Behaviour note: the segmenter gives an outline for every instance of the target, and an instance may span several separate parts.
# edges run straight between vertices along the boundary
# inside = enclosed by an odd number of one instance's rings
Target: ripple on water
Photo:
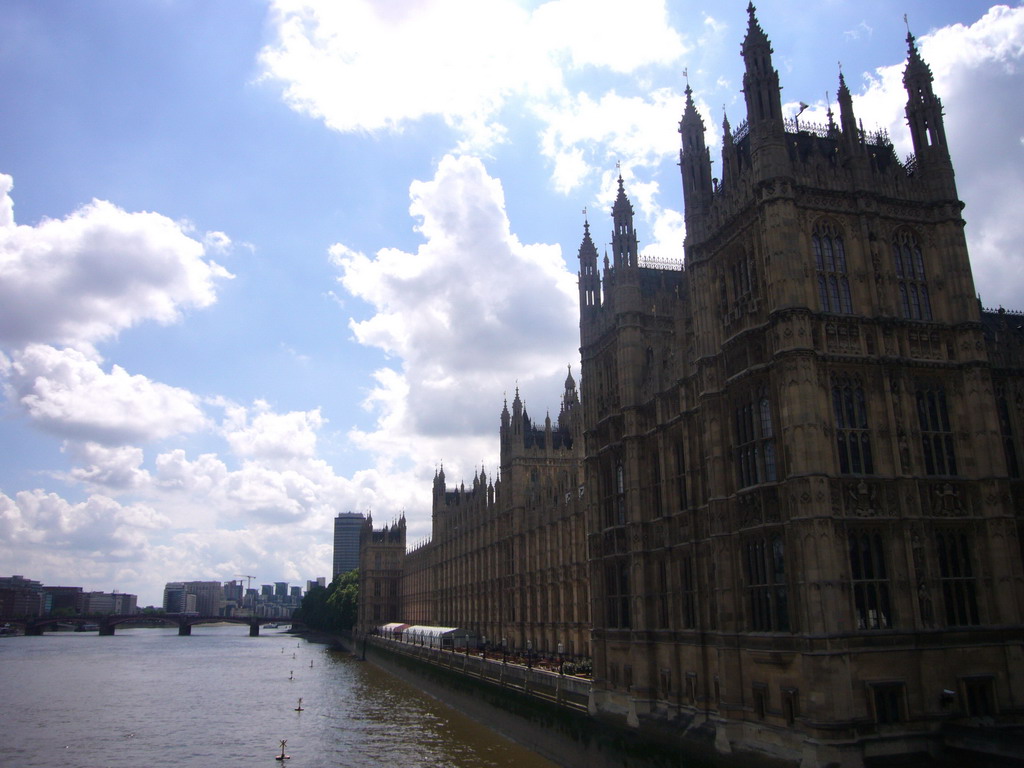
[[[268,631],[251,639],[245,626],[195,627],[191,636],[179,637],[175,629],[119,629],[113,638],[90,633],[54,633],[39,637],[0,638],[0,689],[3,693],[4,764],[38,768],[118,768],[200,766],[206,768],[246,768],[278,765],[279,739],[288,739],[289,768],[374,768],[387,763],[409,768],[550,768],[554,765],[372,666],[318,645],[297,642],[293,636]],[[302,696],[304,712],[294,712],[298,697]]]

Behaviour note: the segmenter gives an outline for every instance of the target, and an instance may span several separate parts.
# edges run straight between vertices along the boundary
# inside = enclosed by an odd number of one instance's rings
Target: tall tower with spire
[[[723,118],[721,179],[714,179],[697,98],[687,81],[679,134],[686,239],[679,265],[643,259],[622,175],[612,209],[611,258],[600,277],[589,220],[579,249],[583,489],[593,610],[593,707],[638,725],[715,731],[718,746],[764,751],[812,764],[861,765],[867,756],[940,748],[945,723],[972,729],[985,717],[1011,724],[1024,718],[1024,663],[1016,650],[1024,624],[1024,490],[1020,462],[1024,446],[1024,331],[977,301],[939,99],[913,35],[908,35],[906,116],[915,154],[901,160],[885,132],[865,132],[854,114],[854,97],[840,72],[838,79],[839,120],[817,127],[786,116],[771,44],[751,3],[743,45],[745,118],[735,129]]]

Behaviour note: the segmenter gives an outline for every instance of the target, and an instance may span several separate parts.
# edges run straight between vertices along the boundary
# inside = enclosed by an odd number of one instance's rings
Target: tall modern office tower
[[[359,565],[359,550],[360,534],[364,518],[363,513],[346,512],[337,514],[334,524],[334,549],[332,578],[342,573],[357,569]]]

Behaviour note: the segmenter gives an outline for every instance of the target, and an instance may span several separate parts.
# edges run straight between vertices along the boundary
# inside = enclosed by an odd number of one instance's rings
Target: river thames
[[[0,746],[3,765],[21,768],[128,768],[174,766],[242,767],[279,766],[280,739],[287,739],[288,768],[372,768],[390,764],[401,768],[480,767],[553,768],[554,764],[367,663],[273,629],[263,629],[259,638],[249,638],[247,626],[194,626],[191,636],[178,636],[176,628],[118,628],[115,636],[68,632],[32,637],[0,637]],[[303,711],[295,711],[301,696]]]

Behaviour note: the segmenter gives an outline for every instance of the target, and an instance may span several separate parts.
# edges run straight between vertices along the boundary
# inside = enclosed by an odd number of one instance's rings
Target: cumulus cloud
[[[440,116],[461,135],[461,146],[481,148],[502,140],[501,110],[514,100],[539,103],[560,96],[565,90],[563,70],[596,67],[620,74],[675,60],[686,50],[680,36],[668,23],[664,0],[635,0],[627,15],[611,0],[551,0],[531,12],[512,0],[493,0],[484,4],[470,0],[434,0],[412,3],[359,0],[343,3],[279,0],[273,4],[272,22],[278,39],[261,53],[266,76],[284,83],[286,101],[295,109],[324,121],[327,126],[340,131],[400,130],[406,125],[427,116]],[[644,45],[621,45],[621,39],[644,40]]]
[[[150,481],[149,472],[141,467],[144,458],[142,449],[134,446],[106,446],[93,442],[77,443],[68,441],[64,448],[80,465],[72,469],[70,475],[71,479],[92,487],[101,487],[116,491],[128,491],[142,487]]]
[[[230,408],[225,422],[225,437],[236,455],[271,462],[313,458],[316,452],[316,434],[325,421],[318,409],[305,412],[273,413],[266,402],[258,401],[255,406],[257,412],[251,419],[247,409],[236,407]]]
[[[71,503],[56,494],[35,490],[19,492],[13,499],[0,492],[0,551],[6,550],[4,560],[19,548],[59,550],[63,553],[89,557],[102,553],[103,558],[133,559],[146,554],[147,542],[146,532],[166,527],[168,520],[154,509],[141,504],[123,505],[105,495],[94,495],[79,503]]]
[[[215,262],[205,259],[204,245],[187,235],[179,224],[162,215],[150,212],[129,213],[106,201],[95,200],[62,219],[45,219],[35,226],[16,225],[13,214],[12,177],[0,173],[0,307],[0,343],[13,348],[36,342],[91,348],[92,343],[115,336],[120,331],[147,320],[168,324],[179,319],[183,307],[206,307],[216,300],[216,282],[231,275]],[[214,242],[223,247],[225,236],[218,232]]]
[[[97,362],[76,349],[60,349],[40,344],[31,344],[26,349],[15,352],[3,368],[7,381],[5,388],[8,399],[22,408],[32,421],[41,428],[65,438],[110,445],[162,439],[174,435],[193,432],[204,428],[207,422],[198,397],[189,391],[150,380],[144,376],[131,374],[115,364],[107,372]]]
[[[380,370],[366,403],[379,414],[376,433],[354,433],[356,439],[386,455],[412,456],[431,463],[442,457],[443,441],[482,437],[479,456],[494,454],[494,431],[500,406],[497,395],[517,380],[542,379],[553,385],[545,394],[554,398],[566,364],[577,359],[575,275],[566,271],[558,246],[521,243],[510,230],[501,186],[475,157],[443,157],[432,180],[412,182],[410,211],[425,242],[413,253],[384,248],[371,258],[340,243],[331,249],[331,257],[342,273],[340,281],[348,292],[373,306],[373,316],[349,322],[358,342],[380,348],[401,361],[399,366]],[[455,453],[464,457],[471,448],[465,445]],[[412,436],[431,442],[411,445]]]
[[[548,125],[541,134],[541,152],[555,163],[555,186],[560,192],[568,193],[584,182],[595,167],[610,167],[619,162],[632,172],[639,168],[654,168],[679,151],[679,138],[676,128],[679,118],[681,102],[679,94],[669,89],[659,89],[643,96],[623,96],[610,91],[595,99],[583,92],[556,105],[536,107]],[[585,156],[590,162],[579,162]]]

